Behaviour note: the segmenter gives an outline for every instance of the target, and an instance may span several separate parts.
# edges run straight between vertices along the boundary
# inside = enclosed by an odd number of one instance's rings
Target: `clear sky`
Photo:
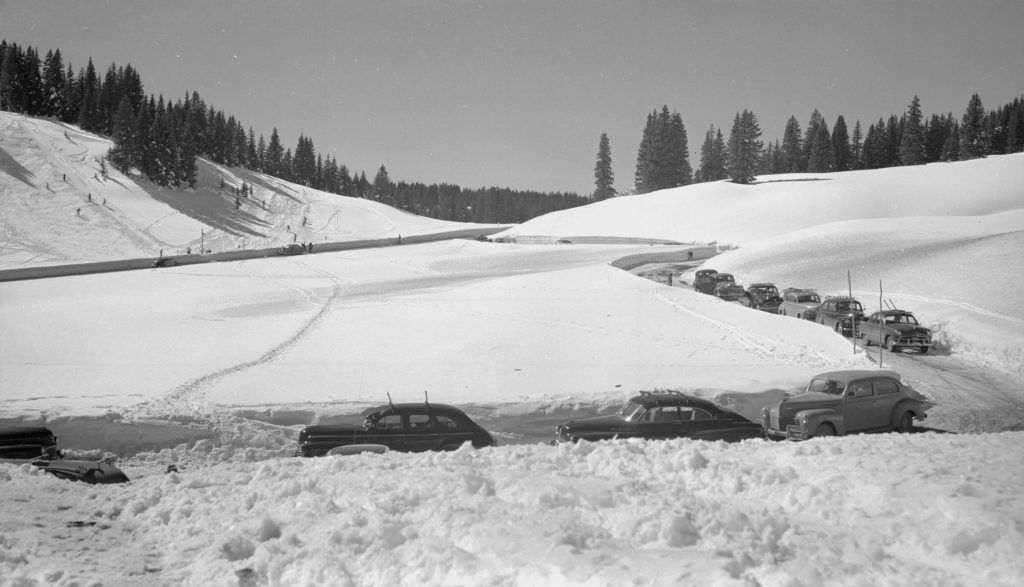
[[[100,0],[0,0],[0,37],[45,51],[57,47],[77,71],[91,57],[101,74],[112,64],[131,64],[141,73],[146,92],[176,99],[195,89],[210,104],[268,138],[274,125],[293,152],[300,132],[313,139],[316,150],[371,178],[383,163],[393,180],[592,193],[599,134],[609,134],[617,190],[632,185],[636,156],[646,114],[665,105],[681,114],[688,133],[692,166],[697,167],[704,134],[712,123],[727,135],[736,112],[747,108],[757,115],[766,140],[778,139],[792,114],[804,128],[816,107],[831,127],[840,113],[851,127],[903,112],[916,94],[926,115],[950,112],[961,117],[972,93],[978,93],[987,108],[998,107],[1024,92],[1024,0],[702,0],[616,1],[548,0],[469,1]]]

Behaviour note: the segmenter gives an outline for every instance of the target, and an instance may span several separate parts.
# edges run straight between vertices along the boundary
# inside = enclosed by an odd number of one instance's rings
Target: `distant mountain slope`
[[[968,161],[837,173],[761,176],[757,185],[739,185],[726,181],[698,184],[643,195],[619,197],[586,206],[543,215],[497,235],[544,242],[580,236],[639,237],[687,242],[743,244],[831,222],[875,218],[984,215],[1024,208],[1024,153]]]
[[[101,163],[111,145],[110,141],[61,123],[0,111],[0,268],[94,261],[173,254],[204,249],[219,251],[242,248],[261,248],[291,242],[335,242],[440,232],[475,226],[415,216],[376,202],[321,192],[247,170],[226,168],[201,159],[197,160],[198,182],[195,189],[164,189],[136,175],[126,176],[107,164],[104,176]],[[254,188],[251,197],[237,199],[234,190],[244,182]]]

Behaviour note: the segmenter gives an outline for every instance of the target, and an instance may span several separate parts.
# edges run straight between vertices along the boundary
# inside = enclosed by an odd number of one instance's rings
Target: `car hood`
[[[592,430],[599,430],[606,431],[613,428],[624,426],[626,421],[621,417],[617,415],[606,415],[576,420],[572,420],[562,425],[566,427],[570,430],[576,432]]]
[[[807,393],[791,397],[781,402],[780,406],[798,411],[821,408],[831,408],[836,406],[842,402],[842,398],[835,395],[820,393]]]
[[[931,333],[929,329],[918,325],[900,324],[887,324],[887,326],[895,330],[903,335],[913,335],[917,334],[922,335],[930,335]]]

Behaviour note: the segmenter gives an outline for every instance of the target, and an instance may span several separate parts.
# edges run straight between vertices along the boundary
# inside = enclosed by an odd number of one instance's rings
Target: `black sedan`
[[[599,440],[621,438],[667,439],[683,437],[711,441],[722,440],[731,442],[764,437],[761,425],[707,400],[686,395],[679,392],[666,391],[662,392],[643,392],[627,401],[615,414],[572,421],[556,426],[556,442],[573,442],[581,440]]]
[[[382,406],[365,411],[362,425],[329,425],[307,426],[299,433],[297,454],[306,457],[323,456],[335,449],[351,447],[356,451],[376,447],[386,447],[391,450],[406,452],[422,452],[434,450],[455,450],[469,441],[476,448],[496,445],[493,437],[483,428],[474,422],[461,410],[450,405],[430,403],[401,403]]]
[[[63,458],[63,452],[57,447],[57,437],[46,427],[10,427],[0,429],[0,463],[19,464],[28,463],[37,468],[62,479],[93,484],[107,484],[128,482],[128,477],[110,461],[71,460]]]

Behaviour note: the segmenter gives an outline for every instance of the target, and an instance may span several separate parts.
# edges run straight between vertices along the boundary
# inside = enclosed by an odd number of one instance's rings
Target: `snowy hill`
[[[82,489],[23,465],[0,464],[0,584],[136,583],[142,575],[152,584],[622,585],[1021,584],[1024,516],[1022,459],[1024,308],[1024,158],[1014,155],[953,164],[848,173],[739,186],[723,182],[610,201],[540,217],[507,232],[541,241],[575,237],[737,243],[741,246],[704,262],[747,283],[759,279],[841,293],[850,270],[855,293],[871,308],[881,279],[886,297],[915,312],[940,335],[939,352],[923,356],[885,355],[907,382],[936,403],[925,425],[962,434],[866,435],[804,442],[617,441],[548,447],[553,422],[620,403],[639,390],[670,388],[718,400],[749,417],[819,372],[876,365],[837,333],[807,321],[766,314],[691,291],[683,282],[713,248],[627,244],[543,246],[457,241],[0,283],[0,423],[45,423],[76,456],[116,452],[132,484]],[[205,229],[214,248],[277,242],[308,239],[373,237],[449,228],[433,221],[203,163],[200,189],[169,194],[115,174],[104,181],[95,163],[106,144],[67,127],[4,114],[2,263],[8,266],[154,255],[155,247],[192,247]],[[420,402],[427,390],[432,401],[462,405],[503,444],[479,451],[292,458],[299,425],[328,422],[387,400]],[[637,277],[610,264],[620,258],[683,259],[695,251],[696,264],[667,263],[677,280],[671,285]],[[220,178],[254,183],[268,210],[217,193]],[[981,374],[979,387],[961,389],[964,372]]]
[[[555,240],[577,236],[644,237],[691,243],[752,244],[769,237],[839,221],[878,218],[907,218],[941,216],[981,216],[1024,208],[1024,153],[970,161],[824,174],[794,174],[763,176],[754,185],[740,185],[725,181],[698,184],[641,195],[614,198],[580,208],[564,210],[533,219],[496,236]]]
[[[415,216],[373,201],[326,193],[243,169],[229,169],[202,159],[197,159],[197,184],[194,189],[163,188],[137,176],[126,176],[107,164],[105,176],[100,165],[111,145],[110,141],[65,124],[0,111],[0,203],[0,269],[18,267],[157,256],[162,251],[169,256],[205,248],[214,252],[247,248],[264,248],[292,242],[337,242],[442,232],[481,225],[456,223]],[[236,199],[234,191],[244,183],[253,186],[252,196]]]

